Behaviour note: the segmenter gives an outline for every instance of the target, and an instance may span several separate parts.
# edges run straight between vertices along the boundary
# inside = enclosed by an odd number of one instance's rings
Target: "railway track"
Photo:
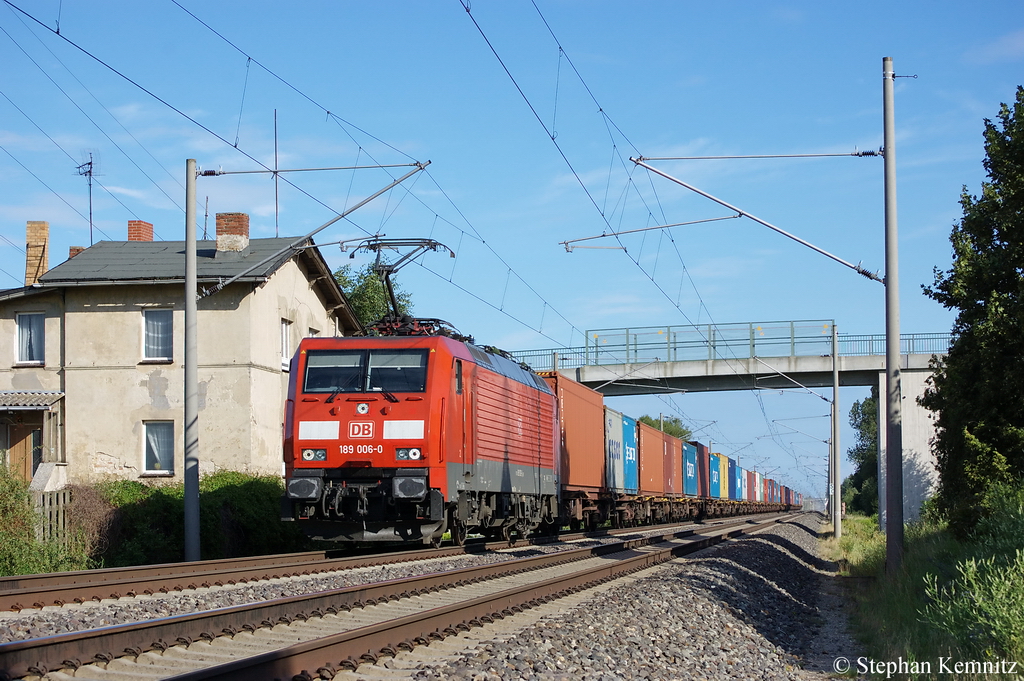
[[[342,669],[352,669],[365,660],[431,641],[613,578],[702,548],[729,537],[770,526],[784,516],[771,516],[679,530],[658,535],[433,574],[251,604],[0,645],[0,672],[9,678],[42,677],[55,680],[69,678],[175,678],[179,679],[330,678]]]
[[[571,541],[584,538],[637,532],[638,528],[609,529],[596,533],[577,533],[562,535],[556,538],[535,538],[520,540],[514,543],[473,541],[461,547],[455,546],[417,550],[400,550],[341,556],[332,551],[320,551],[264,556],[91,570],[0,578],[0,611],[17,611],[91,601],[148,595],[290,577],[305,576],[433,558],[478,553],[509,547],[519,547],[554,541]],[[688,522],[684,527],[694,526]]]

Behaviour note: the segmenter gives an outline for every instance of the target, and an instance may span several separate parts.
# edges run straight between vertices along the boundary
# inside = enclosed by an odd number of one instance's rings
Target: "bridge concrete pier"
[[[935,434],[934,414],[920,406],[916,400],[925,393],[930,370],[902,370],[901,375],[902,403],[903,473],[903,522],[911,522],[920,519],[922,504],[935,493],[938,483],[938,471],[930,443]],[[886,516],[886,428],[878,427],[878,457],[879,521],[880,527],[884,532]],[[885,400],[878,399],[878,423],[882,425],[885,421]],[[886,376],[884,372],[878,375],[878,384],[879,395],[884,395]]]

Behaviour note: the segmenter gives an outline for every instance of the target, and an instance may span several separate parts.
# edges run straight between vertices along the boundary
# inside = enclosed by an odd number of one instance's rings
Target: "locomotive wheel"
[[[454,545],[459,546],[464,546],[466,542],[469,533],[468,526],[459,519],[453,516],[450,522],[450,529],[451,535]]]

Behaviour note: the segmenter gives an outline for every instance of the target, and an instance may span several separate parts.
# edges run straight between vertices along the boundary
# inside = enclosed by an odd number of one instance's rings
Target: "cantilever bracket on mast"
[[[884,280],[877,272],[873,273],[863,267],[859,263],[855,265],[788,232],[766,221],[736,207],[716,197],[649,165],[643,161],[643,157],[631,157],[630,160],[656,174],[680,185],[739,214],[773,230],[857,272],[863,276],[883,284]]]

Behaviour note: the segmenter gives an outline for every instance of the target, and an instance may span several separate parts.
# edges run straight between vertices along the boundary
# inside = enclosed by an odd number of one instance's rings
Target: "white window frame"
[[[144,476],[174,476],[175,434],[174,421],[162,420],[154,420],[150,421],[143,421],[142,438],[142,457]],[[163,451],[155,451],[156,459],[152,468],[150,460],[150,452],[160,448],[167,448]],[[169,425],[170,431],[169,438],[166,431]],[[163,466],[169,462],[169,469]]]
[[[16,314],[15,364],[23,366],[45,366],[45,312],[25,312]],[[21,320],[29,318],[41,318],[42,321],[40,329],[41,335],[38,359],[26,359],[22,353],[23,339],[22,334],[26,327]]]
[[[169,363],[173,362],[174,349],[174,319],[173,308],[169,308],[154,307],[144,309],[142,316],[142,362],[151,363]],[[168,336],[169,355],[149,355],[150,347],[147,341],[149,321],[149,315],[156,312],[169,313],[170,321],[168,332]]]
[[[309,329],[308,327],[308,337],[316,337],[320,336],[320,331],[321,330],[310,327]]]
[[[290,363],[292,356],[291,331],[292,321],[281,317],[280,350],[281,348],[281,370],[287,372],[289,369]]]

